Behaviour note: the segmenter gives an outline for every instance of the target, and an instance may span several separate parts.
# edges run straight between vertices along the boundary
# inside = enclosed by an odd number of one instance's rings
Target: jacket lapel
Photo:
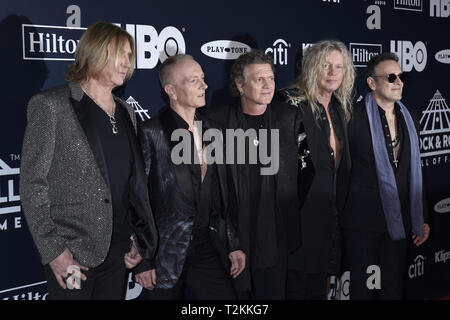
[[[193,187],[191,174],[190,167],[193,164],[187,165],[184,164],[176,165],[172,163],[177,181],[178,185],[182,186],[186,190],[186,194],[192,195],[195,200],[195,203],[197,203],[196,194]],[[180,143],[176,141],[171,141],[171,136],[173,131],[179,128],[174,117],[171,113],[170,107],[168,107],[162,111],[161,118],[161,122],[169,150],[169,155],[176,144]]]
[[[84,93],[78,83],[68,83],[71,90],[71,100],[74,111],[84,132],[85,135],[97,164],[103,178],[108,187],[110,187],[110,183],[105,161],[104,154],[100,140],[95,130],[93,129],[94,125],[88,113],[86,104],[83,103],[82,100]]]

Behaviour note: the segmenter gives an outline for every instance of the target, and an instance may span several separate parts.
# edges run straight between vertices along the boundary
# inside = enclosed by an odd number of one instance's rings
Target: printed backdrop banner
[[[182,52],[193,55],[203,67],[208,85],[207,104],[211,105],[228,101],[228,73],[234,59],[251,48],[258,48],[273,56],[276,66],[277,89],[288,85],[296,78],[297,62],[305,48],[317,41],[328,38],[340,39],[350,50],[358,72],[355,100],[364,95],[365,88],[361,74],[368,60],[375,54],[385,51],[395,52],[399,57],[402,68],[408,75],[408,82],[405,88],[403,102],[416,110],[420,114],[422,163],[427,188],[431,221],[431,238],[419,249],[411,245],[409,265],[405,275],[407,279],[407,297],[413,299],[436,299],[450,295],[450,227],[450,110],[448,104],[450,97],[450,54],[449,31],[450,0],[411,1],[397,0],[363,0],[251,1],[170,1],[97,1],[81,0],[74,2],[65,0],[51,1],[4,0],[0,5],[0,38],[3,46],[0,51],[3,74],[1,78],[0,159],[0,299],[13,300],[46,299],[46,285],[39,256],[34,245],[23,214],[19,194],[19,182],[22,141],[26,120],[26,105],[31,96],[42,90],[61,84],[68,67],[72,62],[77,43],[85,29],[94,22],[105,21],[117,24],[128,31],[136,40],[136,71],[132,79],[115,92],[134,107],[139,120],[143,121],[153,116],[167,103],[157,78],[157,68],[166,57]],[[130,280],[127,298],[134,299],[140,296],[142,288]],[[341,298],[348,298],[348,273],[343,276]]]

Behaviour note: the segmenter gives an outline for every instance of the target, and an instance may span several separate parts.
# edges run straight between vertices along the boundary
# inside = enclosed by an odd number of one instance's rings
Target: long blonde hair
[[[301,67],[301,74],[290,88],[299,88],[302,92],[301,101],[307,100],[311,107],[315,118],[319,119],[321,111],[316,96],[318,90],[317,81],[317,77],[328,56],[332,51],[336,51],[340,52],[343,58],[344,74],[342,82],[338,89],[333,93],[342,106],[345,117],[345,122],[349,121],[351,117],[352,107],[353,91],[355,76],[355,68],[353,64],[351,55],[345,44],[340,41],[334,40],[323,40],[306,49],[303,55]]]
[[[122,47],[128,42],[131,48],[130,67],[124,80],[131,78],[134,71],[134,63],[135,57],[134,40],[124,29],[112,24],[104,22],[97,22],[89,27],[82,36],[77,46],[75,54],[75,62],[69,67],[69,71],[64,78],[68,81],[80,82],[92,77],[96,77],[105,66],[107,62],[109,55],[113,55],[115,59],[116,67],[118,66]]]

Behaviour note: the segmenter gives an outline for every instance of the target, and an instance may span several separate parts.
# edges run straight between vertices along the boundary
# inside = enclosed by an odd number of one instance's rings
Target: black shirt
[[[112,125],[106,112],[102,109],[89,97],[86,95],[82,98],[86,104],[93,129],[94,129],[100,141],[106,166],[111,193],[113,210],[113,230],[111,243],[115,243],[129,240],[132,230],[128,219],[129,199],[129,182],[131,175],[131,167],[133,160],[130,144],[127,131],[129,127],[126,123],[128,115],[126,110],[116,102],[115,118],[118,134],[112,133]]]
[[[193,133],[188,131],[190,135],[191,157],[191,161],[188,165],[194,192],[194,203],[196,210],[196,215],[194,218],[194,229],[204,228],[204,229],[208,227],[210,223],[210,216],[214,201],[215,201],[218,193],[218,186],[217,169],[215,164],[208,164],[203,183],[201,179],[201,167],[198,160],[194,161],[194,157],[197,157],[197,151],[195,145]],[[189,130],[189,124],[179,115],[173,110],[173,109],[169,108],[178,128]],[[190,197],[187,193],[191,189],[185,186],[180,186],[183,193]],[[208,129],[204,120],[202,123],[202,135]],[[196,119],[196,121],[200,121],[200,119]]]
[[[317,136],[316,156],[317,162],[314,163],[314,177],[301,211],[303,227],[303,246],[289,258],[289,267],[308,273],[327,273],[334,274],[338,266],[337,255],[339,248],[338,212],[336,200],[338,170],[342,170],[343,159],[345,143],[343,120],[340,116],[338,108],[342,108],[334,95],[329,104],[328,109],[333,127],[340,146],[340,157],[335,165],[334,153],[330,143],[330,127],[324,106],[319,104],[321,110],[319,118],[314,120],[313,128],[316,132],[306,132],[308,140],[308,134]],[[310,108],[310,105],[302,104],[301,108]]]
[[[406,123],[400,110],[400,106],[396,103],[394,106],[394,111],[396,118],[397,132],[397,136],[400,140],[399,148],[396,160],[394,157],[394,147],[390,133],[385,111],[380,107],[378,107],[381,122],[385,139],[386,148],[394,173],[396,181],[397,189],[398,190],[403,220],[405,230],[408,231],[411,229],[410,207],[409,190],[410,160],[410,144],[408,131],[406,125]]]

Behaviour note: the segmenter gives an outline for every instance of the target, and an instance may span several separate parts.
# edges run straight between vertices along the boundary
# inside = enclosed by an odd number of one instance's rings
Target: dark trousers
[[[275,266],[268,268],[264,268],[258,269],[256,268],[251,270],[252,286],[252,291],[249,297],[254,300],[284,300],[286,297],[286,290],[287,262],[285,258],[281,258]]]
[[[121,243],[111,244],[108,254],[104,262],[97,267],[91,268],[87,271],[79,270],[88,277],[86,281],[81,281],[81,289],[63,289],[58,283],[54,274],[49,265],[45,265],[45,276],[47,280],[48,296],[48,300],[119,300],[125,298],[127,279],[127,272],[124,261],[124,254],[130,250],[130,241],[126,241]]]
[[[407,253],[407,239],[392,241],[388,234],[363,230],[347,229],[343,229],[344,249],[344,264],[350,272],[350,300],[385,300],[402,299],[405,281]],[[379,287],[376,280],[379,280]]]
[[[313,273],[315,274],[306,273],[293,269],[289,269],[287,279],[287,300],[325,300],[326,298],[327,285],[328,273]]]
[[[193,238],[187,252],[187,256],[183,268],[182,272],[175,286],[169,289],[164,289],[156,288],[150,291],[146,290],[147,296],[149,300],[180,300],[184,298],[206,300],[233,300],[237,298],[231,283],[231,278],[228,272],[224,267],[219,258],[218,254],[212,244],[207,228],[202,228],[202,232],[194,233]],[[185,295],[186,292],[190,295]]]

